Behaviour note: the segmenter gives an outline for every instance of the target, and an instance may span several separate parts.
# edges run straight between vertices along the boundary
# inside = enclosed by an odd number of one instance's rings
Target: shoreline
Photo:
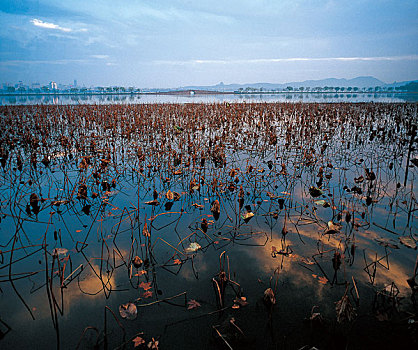
[[[177,90],[173,91],[151,92],[113,92],[109,93],[95,92],[82,92],[77,93],[71,92],[36,93],[20,93],[12,92],[14,93],[0,92],[0,96],[113,96],[120,95],[124,96],[147,95],[173,95],[188,96],[211,95],[277,95],[300,94],[306,95],[319,94],[334,94],[351,95],[358,94],[362,95],[377,94],[393,94],[397,95],[406,94],[418,94],[418,91],[376,91],[370,92],[363,91],[349,92],[345,91],[341,92],[319,91],[282,91],[278,92],[264,91],[238,92],[228,91],[224,92],[220,91],[194,90]]]

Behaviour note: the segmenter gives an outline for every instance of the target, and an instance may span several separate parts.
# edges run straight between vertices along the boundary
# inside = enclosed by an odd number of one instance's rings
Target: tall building
[[[50,89],[53,90],[57,90],[58,88],[57,83],[53,81],[51,81],[49,85]]]
[[[74,79],[74,85],[73,83],[74,87],[77,87],[77,81],[78,80]]]

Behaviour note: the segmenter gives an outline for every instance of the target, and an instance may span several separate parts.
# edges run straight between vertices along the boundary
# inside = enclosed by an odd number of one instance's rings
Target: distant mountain
[[[304,87],[302,88],[329,87],[351,87],[366,88],[380,86],[382,87],[387,85],[387,84],[371,76],[364,76],[351,79],[341,79],[333,78],[318,80],[308,80],[301,82],[292,82],[280,84],[270,83],[260,83],[238,84],[226,84],[220,83],[216,85],[208,86],[187,86],[168,90],[196,90],[219,91],[236,91],[240,89],[246,90],[246,88],[255,89],[271,90],[284,89],[288,87],[297,88]],[[409,82],[405,82],[401,84],[404,85]]]
[[[411,81],[395,82],[390,84],[386,84],[382,87],[386,87],[388,88],[390,87],[395,88],[400,87],[413,83],[418,83],[418,80],[413,80]]]

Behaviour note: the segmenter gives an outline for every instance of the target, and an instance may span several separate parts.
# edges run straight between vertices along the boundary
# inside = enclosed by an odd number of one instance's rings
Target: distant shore
[[[127,96],[136,95],[179,95],[183,96],[200,95],[273,95],[296,94],[341,94],[345,95],[362,94],[417,94],[418,91],[349,91],[337,91],[339,92],[331,91],[245,91],[247,92],[228,91],[192,90],[174,90],[172,91],[142,92],[35,92],[0,92],[0,96],[106,96],[123,95]]]

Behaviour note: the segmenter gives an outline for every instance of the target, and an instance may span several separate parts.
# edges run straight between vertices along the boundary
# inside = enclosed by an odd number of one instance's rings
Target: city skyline
[[[241,84],[258,82],[281,83],[311,79],[340,78],[353,78],[359,76],[373,76],[387,83],[418,79],[418,3],[414,1],[399,2],[386,0],[378,2],[366,0],[344,1],[230,1],[227,7],[220,2],[162,1],[155,3],[143,1],[102,2],[73,0],[61,4],[51,0],[3,1],[0,6],[0,80],[6,82],[38,82],[43,85],[53,81],[63,84],[70,84],[77,78],[79,86],[135,86],[143,88],[164,88],[192,85],[213,85],[220,82]]]

